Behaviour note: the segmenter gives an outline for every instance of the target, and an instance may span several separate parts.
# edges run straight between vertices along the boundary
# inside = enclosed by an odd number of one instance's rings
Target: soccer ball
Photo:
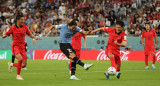
[[[116,69],[113,67],[109,67],[107,72],[108,72],[109,75],[115,75],[116,73]]]

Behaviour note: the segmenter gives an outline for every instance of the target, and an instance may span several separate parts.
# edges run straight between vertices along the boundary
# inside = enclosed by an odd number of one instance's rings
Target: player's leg
[[[18,47],[14,47],[14,53],[15,57],[18,61],[18,63],[8,63],[9,67],[9,68],[13,66],[13,67],[17,67],[17,78],[15,78],[19,80],[23,80],[23,79],[20,75],[22,63],[22,56],[21,56],[19,47],[17,46]]]
[[[148,64],[148,55],[145,55],[145,65],[146,65],[145,69],[149,69]]]
[[[114,53],[113,55],[107,48],[105,52],[108,56],[108,58],[109,58],[111,62],[111,66],[115,68],[116,70],[117,67],[115,61]],[[107,79],[110,79],[108,72],[107,71],[104,73]]]
[[[145,69],[149,69],[148,64],[148,58],[150,51],[148,47],[145,47],[145,51],[144,49],[145,55],[145,65],[146,65]]]
[[[156,59],[156,55],[155,54],[157,53],[153,52],[152,54],[153,58],[152,68],[155,69],[156,69],[155,64]]]
[[[117,70],[116,76],[119,80],[120,78],[120,74],[121,76],[120,70],[121,66],[120,53],[118,51],[116,55],[115,53],[115,62],[117,66],[116,72]]]
[[[13,64],[15,60],[15,56],[13,55],[12,55],[12,62]]]

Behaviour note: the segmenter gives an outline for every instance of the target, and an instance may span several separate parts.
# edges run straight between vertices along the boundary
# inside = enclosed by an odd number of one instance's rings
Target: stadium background
[[[107,86],[105,85],[112,86],[159,86],[160,74],[160,60],[160,53],[158,50],[156,56],[158,61],[156,63],[156,70],[151,69],[151,62],[152,58],[149,56],[149,70],[145,70],[144,57],[143,47],[140,42],[140,36],[144,28],[144,23],[148,20],[151,24],[151,26],[158,36],[158,40],[160,40],[160,4],[159,0],[0,0],[0,86],[39,86],[80,86]],[[126,48],[122,48],[121,55],[122,65],[121,72],[122,74],[121,79],[117,80],[117,78],[113,75],[111,80],[106,80],[103,74],[107,69],[110,65],[110,61],[93,61],[96,60],[109,60],[104,52],[107,42],[108,34],[101,32],[95,33],[97,34],[87,36],[87,51],[83,46],[83,37],[82,40],[82,60],[86,63],[93,63],[94,65],[87,73],[84,69],[78,66],[76,76],[82,79],[81,81],[73,81],[69,80],[70,74],[69,76],[66,58],[59,50],[59,30],[52,30],[48,35],[44,34],[44,30],[52,24],[56,24],[67,23],[74,18],[78,18],[80,22],[79,26],[87,31],[87,26],[92,26],[94,30],[100,27],[109,26],[114,27],[116,20],[123,20],[125,24],[124,30],[128,37],[127,38],[128,42]],[[22,76],[24,77],[24,81],[18,81],[15,79],[16,73],[16,68],[13,68],[13,73],[8,73],[8,67],[7,62],[10,61],[12,55],[11,50],[10,44],[11,38],[1,39],[1,36],[9,29],[9,25],[11,25],[16,22],[15,18],[17,14],[24,14],[26,18],[26,24],[34,35],[41,37],[43,39],[36,41],[38,45],[33,45],[33,40],[27,36],[28,50],[27,54],[28,58],[33,60],[28,60],[27,70],[22,70]]]

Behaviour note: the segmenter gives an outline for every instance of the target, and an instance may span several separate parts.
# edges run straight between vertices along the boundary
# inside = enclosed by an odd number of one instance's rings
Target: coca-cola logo
[[[47,51],[47,52],[44,56],[44,60],[70,60],[62,53],[55,53],[51,51],[53,50],[51,50]]]
[[[156,53],[157,61],[159,61],[160,59],[160,51]]]
[[[128,61],[128,57],[129,59],[128,55],[130,54],[130,51],[120,51],[120,55],[121,61]],[[106,54],[105,55],[105,51],[102,51],[98,54],[97,59],[98,60],[110,60]]]
[[[129,59],[128,55],[130,54],[130,51],[120,51],[121,61],[128,61],[128,57]]]

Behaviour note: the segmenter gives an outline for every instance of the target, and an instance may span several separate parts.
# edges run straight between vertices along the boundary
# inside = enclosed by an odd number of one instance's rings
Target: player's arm
[[[46,35],[52,28],[56,28],[56,25],[54,25],[50,26],[47,30],[46,28],[45,33]]]
[[[27,27],[26,28],[26,34],[31,38],[37,40],[41,40],[41,38],[36,37],[31,33]]]
[[[144,42],[142,36],[141,38],[141,42],[144,47]]]
[[[102,27],[97,29],[96,29],[91,32],[91,34],[95,34],[93,33],[103,30],[104,32],[104,27]]]
[[[84,47],[87,51],[87,45],[86,47],[87,42],[87,38],[85,36],[84,38]]]
[[[91,33],[92,29],[92,27],[89,27],[88,30],[90,31],[84,31],[82,30],[79,32],[85,35],[89,35]]]
[[[5,37],[10,36],[11,33],[12,35],[13,31],[12,27],[1,37],[3,38],[7,38]]]
[[[144,38],[144,32],[142,32],[141,38],[141,42],[144,47],[145,45],[143,40]]]
[[[114,41],[115,44],[121,47],[126,47],[127,43],[127,41],[123,41],[120,43],[119,43],[116,41]]]
[[[156,48],[158,48],[158,43],[157,36],[155,36],[155,38]]]
[[[37,37],[36,37],[32,34],[28,34],[28,36],[34,40],[41,40],[41,38]]]

